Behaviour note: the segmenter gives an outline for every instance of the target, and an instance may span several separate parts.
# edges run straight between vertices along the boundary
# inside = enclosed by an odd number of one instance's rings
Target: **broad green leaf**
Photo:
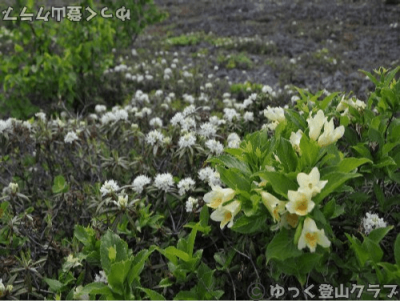
[[[87,294],[94,295],[112,295],[112,291],[111,290],[106,284],[99,282],[94,282],[87,285],[80,291],[76,297],[82,296]]]
[[[191,258],[186,252],[179,250],[175,247],[171,246],[165,249],[165,252],[168,254],[173,255],[181,259],[186,262],[190,260]]]
[[[328,173],[330,174],[321,177],[321,180],[328,180],[327,184],[325,186],[321,191],[321,192],[314,197],[313,200],[316,204],[318,204],[327,196],[333,192],[339,187],[343,184],[350,179],[355,178],[361,176],[361,174],[351,173],[353,174],[338,172]]]
[[[146,294],[150,299],[151,300],[165,300],[164,296],[163,296],[157,292],[153,290],[145,288],[139,287],[139,289],[146,293]]]
[[[148,258],[154,251],[158,249],[157,247],[153,246],[152,246],[147,250],[142,250],[137,254],[136,255],[132,263],[132,267],[128,275],[128,283],[132,283],[135,277],[139,278],[139,276],[141,273],[144,267],[145,263]]]
[[[44,281],[49,285],[50,289],[54,292],[59,292],[62,288],[64,285],[60,281],[53,279],[47,278],[43,278]]]
[[[174,298],[174,300],[199,300],[199,296],[198,298],[197,292],[193,291],[180,291]]]
[[[390,227],[379,228],[372,230],[368,236],[369,239],[378,244],[380,243],[380,242],[386,235],[392,228],[393,230],[393,226],[388,226]]]
[[[64,192],[64,193],[68,191],[68,186],[66,183],[65,178],[61,175],[54,177],[54,183],[52,187],[52,189],[53,193],[57,194],[58,193]]]
[[[294,182],[281,172],[277,172],[261,171],[263,172],[258,172],[252,175],[254,176],[258,176],[270,182],[274,191],[287,199],[287,194],[289,190],[297,190],[298,186],[297,183]]]
[[[228,155],[221,155],[218,157],[214,157],[210,159],[207,160],[207,162],[215,163],[220,164],[228,168],[235,168],[241,171],[244,175],[249,176],[251,175],[251,171],[246,163]]]
[[[311,167],[315,166],[315,163],[318,157],[318,152],[319,154],[320,148],[317,142],[311,139],[306,135],[304,133],[300,141],[301,156],[301,160],[303,164],[303,168],[306,167]]]
[[[365,237],[362,246],[364,249],[365,250],[366,249],[369,255],[370,259],[375,263],[379,263],[381,260],[383,256],[383,252],[379,245],[378,244],[367,237]]]
[[[267,245],[266,255],[267,259],[267,263],[272,259],[276,259],[282,261],[292,257],[297,257],[303,254],[297,247],[294,243],[293,238],[289,236],[288,230],[286,228],[282,228],[278,234],[276,234],[272,241]]]
[[[297,164],[297,156],[289,140],[285,139],[281,137],[278,144],[276,153],[280,160],[285,170],[285,172],[292,172],[296,170]]]
[[[128,274],[131,269],[132,263],[132,258],[127,260],[114,263],[111,265],[111,269],[107,276],[108,282],[109,284],[115,292],[121,295],[123,295],[124,294],[125,286],[130,284],[125,283]]]
[[[360,264],[360,267],[364,267],[365,264],[370,257],[369,256],[368,250],[363,248],[357,238],[353,237],[352,238],[349,234],[345,233],[346,236],[350,242],[353,249]]]
[[[110,230],[108,230],[101,239],[100,250],[101,262],[102,266],[106,273],[110,273],[112,262],[109,257],[109,252],[110,248],[114,248],[116,252],[115,256],[115,262],[123,261],[128,258],[128,247],[126,242],[124,241],[117,235]]]
[[[249,217],[245,215],[242,215],[241,217],[237,219],[231,229],[232,230],[236,232],[244,234],[248,234],[256,232],[260,229],[262,228],[262,226],[266,224],[266,217],[264,216],[253,216]]]
[[[238,169],[234,168],[227,169],[221,166],[217,166],[216,168],[220,175],[221,180],[229,187],[235,190],[240,189],[238,190],[249,191],[251,188],[251,184],[248,177],[244,176]]]

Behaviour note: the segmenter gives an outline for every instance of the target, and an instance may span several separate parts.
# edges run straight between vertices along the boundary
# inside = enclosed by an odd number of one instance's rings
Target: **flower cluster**
[[[367,234],[367,235],[373,230],[378,228],[382,228],[387,226],[387,223],[381,218],[376,214],[372,214],[369,212],[367,212],[366,215],[367,216],[363,218],[362,223],[365,234]]]

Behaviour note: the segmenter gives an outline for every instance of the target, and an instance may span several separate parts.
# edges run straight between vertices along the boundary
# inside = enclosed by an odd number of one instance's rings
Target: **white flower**
[[[104,196],[112,192],[119,190],[119,187],[117,183],[113,180],[108,180],[110,181],[105,181],[105,182],[102,186],[100,190],[100,191],[102,194],[102,196]]]
[[[175,126],[179,123],[181,123],[184,119],[184,115],[181,113],[179,112],[175,114],[171,120],[172,121],[170,121],[173,126]]]
[[[365,234],[367,234],[367,235],[373,230],[379,228],[387,227],[387,223],[381,218],[376,214],[372,214],[369,212],[367,212],[366,215],[367,216],[363,218],[362,222]]]
[[[211,123],[207,122],[209,123],[205,123],[200,126],[199,134],[204,137],[207,138],[213,137],[216,133],[217,129],[217,127]]]
[[[94,282],[101,282],[105,284],[108,284],[107,276],[106,275],[104,271],[105,270],[101,270],[100,272],[99,270],[99,274],[96,274],[95,277]]]
[[[339,128],[334,129],[334,125],[333,120],[332,118],[329,122],[325,121],[323,134],[319,137],[318,141],[318,145],[322,147],[329,145],[334,143],[341,138],[344,134],[345,129],[343,125],[338,127]]]
[[[207,206],[212,208],[215,209],[221,206],[226,202],[227,202],[233,199],[235,195],[235,191],[233,189],[229,188],[223,189],[219,186],[213,186],[211,191],[204,195],[204,200],[207,204]]]
[[[67,143],[71,143],[76,140],[80,140],[79,139],[75,132],[68,132],[64,139],[64,142]]]
[[[158,130],[154,130],[150,132],[149,132],[146,137],[146,142],[153,146],[154,145],[157,143],[158,143],[162,144],[164,137],[164,135],[160,132]]]
[[[106,113],[102,116],[100,121],[101,121],[102,124],[107,124],[116,120],[116,117],[114,113],[112,112],[108,112]]]
[[[281,122],[285,120],[284,109],[280,107],[271,108],[269,105],[264,111],[264,116],[273,122]]]
[[[301,150],[300,147],[300,142],[303,134],[302,130],[299,129],[296,133],[294,132],[291,133],[290,139],[290,143],[291,143],[293,148],[294,148],[299,154]]]
[[[219,155],[223,152],[224,148],[222,144],[214,139],[209,139],[205,144],[212,154],[213,153]]]
[[[181,121],[181,126],[182,130],[187,131],[191,130],[195,130],[196,126],[196,122],[192,117],[188,117]]]
[[[190,212],[189,213],[193,211],[193,207],[197,205],[198,201],[198,200],[192,197],[189,197],[187,201],[186,202],[186,212]]]
[[[183,195],[190,190],[192,190],[194,189],[195,181],[189,177],[188,177],[184,179],[183,179],[178,183],[179,193],[181,196]]]
[[[269,85],[265,85],[264,87],[263,85],[262,92],[266,94],[271,94],[272,90],[273,91],[271,87]]]
[[[186,116],[193,114],[195,112],[196,108],[194,105],[190,105],[188,106],[184,109],[182,113],[184,117],[188,117]]]
[[[311,199],[311,194],[306,193],[302,191],[293,191],[289,190],[288,193],[288,197],[289,201],[286,205],[286,208],[290,213],[294,214],[294,213],[300,216],[304,216],[311,212],[315,205],[315,204]]]
[[[164,75],[170,76],[172,74],[172,70],[170,68],[166,68],[164,71]]]
[[[200,169],[198,173],[200,180],[207,182],[211,187],[221,185],[219,173],[215,171],[211,168],[209,167],[205,167],[207,168]]]
[[[155,117],[153,118],[149,121],[149,125],[153,127],[162,127],[163,123],[161,119],[159,117]]]
[[[8,121],[0,120],[0,133],[6,132],[7,131],[11,129],[12,125],[12,120],[10,119],[6,120]]]
[[[316,195],[321,192],[322,189],[324,188],[328,181],[327,180],[323,181],[320,181],[320,175],[319,171],[317,167],[314,167],[311,171],[309,175],[308,175],[304,173],[299,173],[297,176],[297,180],[300,187],[299,187],[298,191],[306,194],[310,194],[311,196],[312,197]]]
[[[133,188],[133,190],[139,194],[142,193],[144,186],[150,183],[151,183],[151,179],[148,177],[144,175],[139,175],[141,176],[136,177],[132,184]]]
[[[309,117],[307,120],[307,122],[309,126],[309,136],[312,140],[316,141],[318,138],[321,132],[323,126],[327,119],[324,115],[324,112],[321,110],[319,110],[316,115],[312,118],[311,115],[311,111]]]
[[[324,232],[324,229],[320,230],[318,229],[314,220],[308,217],[304,221],[302,232],[298,244],[298,249],[301,250],[307,246],[313,254],[314,253],[318,244],[325,248],[330,247],[331,243],[326,236]]]
[[[244,121],[248,122],[250,121],[254,121],[254,113],[252,112],[245,112],[243,116]]]
[[[221,120],[216,116],[212,116],[209,118],[209,122],[214,125],[217,126],[223,124],[225,124],[225,120]]]
[[[172,175],[169,173],[165,173],[163,174],[159,174],[155,177],[154,184],[155,187],[166,192],[174,185],[174,183]]]
[[[107,109],[105,105],[96,105],[95,108],[95,112],[99,114],[105,112]]]
[[[219,221],[221,222],[220,226],[222,230],[228,223],[228,228],[231,228],[233,225],[233,221],[235,216],[239,213],[240,209],[240,202],[236,201],[233,201],[233,202],[225,206],[220,207],[211,214],[210,218],[215,221]]]
[[[10,182],[8,186],[9,191],[13,194],[16,194],[18,190],[18,183],[16,183]]]
[[[121,120],[127,120],[128,118],[128,113],[123,109],[118,109],[120,110],[116,110],[114,114],[115,115],[115,119],[116,121]]]
[[[231,148],[239,148],[241,141],[239,136],[235,133],[230,133],[227,139],[228,143],[228,147]]]
[[[180,148],[184,148],[193,146],[196,142],[196,138],[194,134],[191,132],[188,133],[181,137],[178,143]]]
[[[42,112],[39,112],[34,115],[43,121],[41,122],[46,122],[46,114]]]
[[[199,174],[199,178],[204,181],[206,181],[208,182],[210,177],[215,171],[210,167],[205,167],[207,168],[200,169],[198,173]]]
[[[234,118],[238,119],[239,121],[240,117],[240,114],[236,112],[236,110],[235,109],[225,108],[224,111],[224,119],[229,120],[227,121],[232,122]]]
[[[279,200],[274,196],[268,192],[262,191],[261,194],[263,204],[264,204],[272,216],[274,221],[275,222],[279,222],[281,218],[280,215],[284,213],[286,210],[285,211],[285,206],[287,203],[287,201],[283,201]]]
[[[78,285],[80,286],[76,287],[73,293],[73,299],[78,300],[89,300],[89,294],[83,294],[81,293],[83,289],[83,287],[82,285]]]
[[[125,196],[119,195],[118,198],[118,202],[114,201],[113,201],[118,207],[119,208],[126,208],[128,204],[128,197],[126,194]]]

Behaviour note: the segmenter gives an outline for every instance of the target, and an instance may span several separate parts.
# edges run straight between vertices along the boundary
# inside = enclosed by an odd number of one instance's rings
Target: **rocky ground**
[[[244,71],[237,68],[220,68],[216,75],[222,77],[228,75],[232,82],[241,82],[245,80],[263,84],[292,84],[313,89],[326,89],[330,91],[352,91],[361,98],[365,98],[365,92],[371,84],[358,70],[362,69],[371,71],[382,66],[388,68],[400,65],[400,5],[389,5],[377,0],[335,1],[283,0],[279,1],[233,0],[203,1],[195,0],[156,0],[155,2],[169,13],[169,18],[162,23],[150,27],[145,31],[159,39],[163,39],[167,36],[177,36],[194,32],[211,33],[219,37],[242,38],[256,37],[264,43],[274,42],[274,51],[259,53],[258,49],[234,47],[227,52],[212,44],[204,43],[179,47],[182,51],[194,53],[206,49],[210,60],[217,60],[218,55],[228,55],[234,52],[245,52],[253,63],[251,67]]]

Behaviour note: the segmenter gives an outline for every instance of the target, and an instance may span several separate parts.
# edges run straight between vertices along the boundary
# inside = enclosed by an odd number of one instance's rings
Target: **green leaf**
[[[220,164],[228,168],[235,168],[239,170],[245,175],[249,176],[251,175],[251,171],[246,163],[228,155],[221,155],[221,156],[208,159],[207,162],[216,163],[216,164]]]
[[[115,262],[123,261],[128,258],[128,247],[126,242],[121,239],[118,235],[114,233],[110,230],[108,230],[105,235],[101,238],[100,248],[101,264],[104,270],[108,274],[110,271],[112,262],[109,257],[109,252],[110,248],[114,248],[116,252],[115,256]]]
[[[88,294],[93,295],[112,295],[112,291],[111,290],[108,286],[103,283],[99,282],[94,282],[87,285],[80,291],[76,297],[77,297]]]
[[[333,92],[335,93],[332,93],[325,98],[321,101],[320,102],[316,102],[317,106],[322,110],[325,110],[326,108],[335,96],[336,97],[339,93],[337,92]]]
[[[186,252],[179,250],[175,247],[174,246],[170,246],[165,249],[166,254],[169,254],[177,257],[181,259],[186,262],[190,260],[191,258]]]
[[[323,213],[327,219],[332,219],[337,217],[344,213],[344,206],[338,206],[335,199],[331,199],[329,202],[324,205],[323,209]]]
[[[262,171],[263,172],[258,172],[252,175],[254,176],[258,176],[270,182],[274,191],[287,199],[287,194],[289,190],[297,190],[298,187],[299,186],[284,174],[280,172],[276,172]]]
[[[128,260],[117,262],[112,264],[110,272],[107,275],[108,282],[109,284],[115,292],[121,295],[125,294],[124,293],[125,287],[127,285],[125,282],[127,276],[130,271],[132,263],[132,259],[128,259]]]
[[[231,229],[232,230],[236,232],[244,234],[248,234],[256,232],[264,225],[266,224],[266,217],[264,216],[253,216],[249,217],[245,215],[242,215],[241,217],[237,219]]]
[[[376,197],[379,203],[381,208],[383,207],[386,201],[385,195],[384,194],[380,186],[376,183],[373,184],[373,189]]]
[[[225,168],[221,166],[217,166],[216,168],[220,175],[221,180],[229,187],[235,190],[239,190],[248,191],[251,189],[251,184],[248,177],[244,176],[239,170],[235,168],[225,169]]]
[[[400,269],[400,234],[398,234],[395,241],[394,248],[394,254],[396,263]]]
[[[280,141],[277,147],[277,155],[279,158],[286,172],[292,172],[296,170],[297,164],[297,156],[289,140],[285,139],[281,137],[279,141]]]
[[[383,252],[379,245],[378,244],[367,237],[365,237],[364,240],[363,245],[362,245],[364,249],[366,249],[369,255],[370,259],[375,263],[379,263],[381,260],[383,256]]]
[[[337,168],[339,172],[348,173],[352,171],[362,165],[366,163],[373,163],[372,161],[366,158],[344,158],[337,166]]]
[[[293,238],[289,236],[288,230],[286,228],[282,228],[278,234],[276,234],[272,241],[268,244],[266,252],[267,263],[272,259],[276,259],[282,261],[292,257],[297,257],[303,254],[297,247],[294,243]]]
[[[50,289],[54,292],[58,292],[62,289],[63,285],[64,284],[59,281],[54,279],[47,278],[43,278],[44,281],[49,285]]]
[[[361,72],[367,76],[368,76],[371,81],[377,86],[379,85],[379,83],[377,79],[369,72],[362,70],[358,70]]]
[[[355,178],[361,176],[361,174],[351,173],[353,174],[338,172],[328,173],[330,174],[321,177],[321,180],[328,180],[327,184],[325,186],[318,195],[316,195],[313,199],[313,201],[317,204],[318,204],[327,196],[333,192],[343,184],[350,179]]]
[[[68,186],[66,183],[65,178],[61,175],[54,177],[54,183],[52,187],[52,190],[55,194],[63,192],[64,193],[68,191]]]
[[[139,276],[141,273],[144,267],[145,263],[148,258],[154,251],[158,249],[157,247],[153,246],[152,246],[147,250],[142,250],[137,254],[136,255],[132,263],[132,267],[129,273],[128,278],[128,283],[132,283],[135,278],[139,278]]]
[[[151,300],[165,300],[165,299],[162,295],[155,291],[150,289],[139,287],[139,289],[146,293],[146,294],[150,299]]]
[[[346,237],[347,237],[351,244],[351,246],[355,252],[357,258],[360,264],[360,267],[364,267],[365,264],[369,258],[369,255],[367,250],[363,248],[357,238],[353,237],[352,238],[349,234],[345,233]]]
[[[93,229],[89,227],[87,228],[82,227],[84,226],[76,225],[74,231],[74,237],[76,238],[87,247],[90,247],[92,244],[94,237],[95,233]]]
[[[369,239],[378,244],[379,244],[381,240],[385,237],[390,230],[393,229],[393,226],[388,226],[390,227],[379,228],[372,230],[368,236]]]
[[[303,164],[303,167],[311,167],[315,166],[315,163],[318,157],[318,152],[319,154],[320,148],[317,142],[311,139],[306,135],[304,133],[300,141],[301,156],[301,160]]]
[[[199,300],[197,293],[194,291],[180,291],[174,298],[174,300]]]

